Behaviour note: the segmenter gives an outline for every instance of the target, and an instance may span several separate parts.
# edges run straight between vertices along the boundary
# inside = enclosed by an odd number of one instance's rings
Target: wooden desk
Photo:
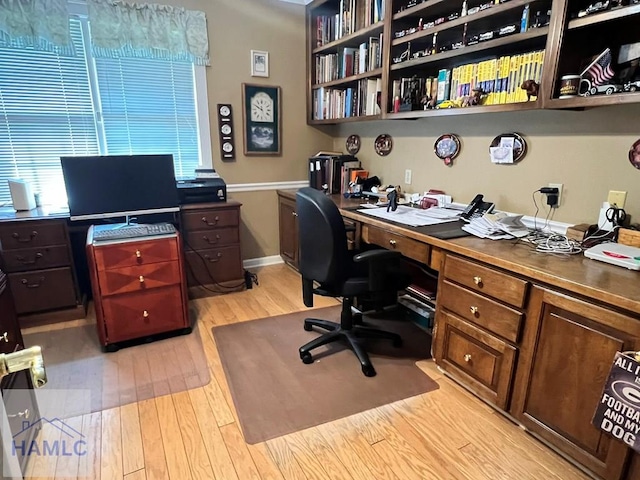
[[[536,253],[524,242],[487,240],[474,237],[443,240],[424,234],[417,229],[387,222],[352,210],[357,201],[334,197],[344,217],[360,225],[362,242],[397,250],[439,272],[433,351],[435,361],[446,373],[497,409],[522,425],[546,444],[596,476],[609,480],[640,478],[640,457],[590,424],[615,352],[622,350],[640,350],[640,273],[589,259],[580,254],[567,257]],[[279,198],[292,202],[296,191],[278,191]]]

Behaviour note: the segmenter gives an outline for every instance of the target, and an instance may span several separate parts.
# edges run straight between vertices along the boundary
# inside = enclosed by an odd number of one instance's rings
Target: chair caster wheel
[[[362,367],[362,371],[364,375],[368,377],[372,377],[376,376],[376,372],[372,365],[363,365]]]
[[[304,324],[304,330],[307,331],[311,331],[313,330],[312,325],[307,323],[306,321]]]
[[[393,340],[393,341],[392,345],[396,348],[398,348],[402,347],[403,343],[402,339],[397,339],[399,340]]]
[[[304,364],[311,364],[313,363],[313,359],[311,354],[307,352],[308,353],[301,353],[300,356]]]

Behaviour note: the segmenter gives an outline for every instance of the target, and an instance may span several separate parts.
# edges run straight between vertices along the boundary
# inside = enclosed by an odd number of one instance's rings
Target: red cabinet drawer
[[[105,296],[129,292],[139,292],[158,287],[167,286],[180,283],[181,279],[181,275],[178,262],[175,261],[171,262],[165,262],[100,271],[98,273],[101,295]]]
[[[98,246],[95,247],[95,252],[96,264],[98,271],[133,266],[172,261],[178,259],[178,250],[177,239],[157,239],[159,240],[137,241],[131,241]]]
[[[178,284],[170,287],[158,288],[142,292],[129,293],[125,295],[118,295],[102,298],[103,319],[105,323],[107,342],[112,343],[180,329],[188,327],[187,320],[184,315],[181,288]]]

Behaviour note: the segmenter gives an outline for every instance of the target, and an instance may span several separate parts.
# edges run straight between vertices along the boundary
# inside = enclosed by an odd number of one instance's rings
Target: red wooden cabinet
[[[111,349],[115,343],[161,333],[190,329],[182,247],[179,233],[159,238],[141,238],[102,242],[93,242],[93,226],[88,232],[86,248],[96,313],[98,334],[102,345]]]

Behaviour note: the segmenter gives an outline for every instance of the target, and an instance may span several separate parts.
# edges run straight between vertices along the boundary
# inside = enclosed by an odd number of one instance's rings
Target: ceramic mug
[[[572,98],[578,95],[579,86],[581,77],[575,74],[573,75],[565,75],[561,77],[560,86],[560,99],[568,98]]]

